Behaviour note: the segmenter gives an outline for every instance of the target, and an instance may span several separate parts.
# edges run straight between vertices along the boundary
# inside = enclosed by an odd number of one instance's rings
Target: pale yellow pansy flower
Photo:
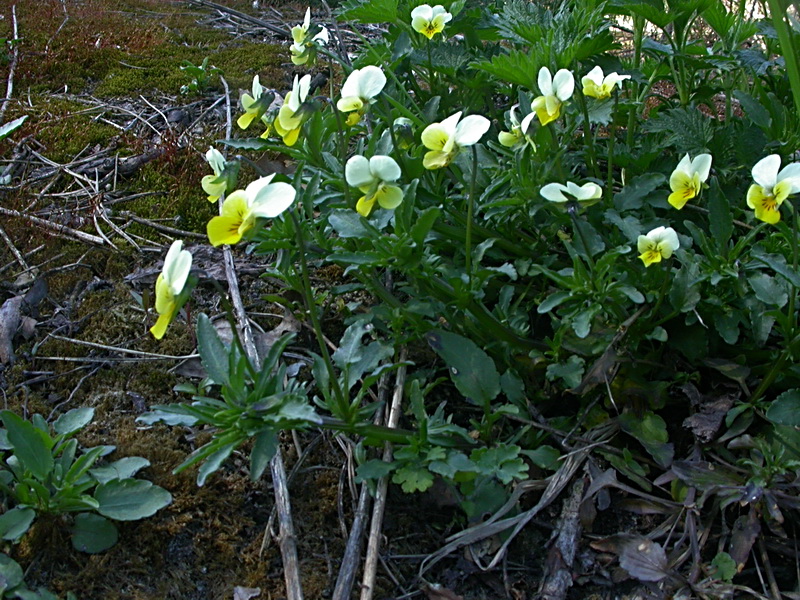
[[[251,94],[243,93],[240,100],[241,105],[245,112],[237,120],[237,124],[239,128],[245,130],[250,126],[253,121],[260,119],[265,114],[268,109],[272,99],[271,95],[265,95],[263,86],[261,86],[258,74],[253,78]]]
[[[225,193],[227,186],[227,178],[223,176],[226,161],[221,153],[217,150],[210,147],[205,156],[206,160],[213,170],[214,174],[204,176],[201,181],[201,187],[208,195],[209,202],[215,202]]]
[[[515,104],[510,109],[508,114],[509,118],[510,127],[509,131],[501,131],[498,135],[498,140],[501,145],[510,148],[515,148],[520,146],[525,143],[527,137],[523,131],[521,124],[517,116],[516,111],[519,105]]]
[[[652,230],[645,235],[639,235],[637,243],[637,247],[640,254],[639,258],[643,261],[645,267],[671,257],[674,251],[680,247],[680,243],[676,232],[670,227],[665,227],[661,226]]]
[[[442,32],[446,24],[452,20],[452,14],[448,12],[442,5],[431,6],[427,4],[423,4],[413,9],[411,13],[412,20],[411,24],[413,29],[425,36],[430,40],[437,34]]]
[[[595,66],[588,74],[581,79],[584,95],[600,99],[606,99],[610,97],[615,87],[621,87],[624,80],[630,79],[631,75],[620,75],[615,72],[605,76],[600,66]]]
[[[462,148],[477,143],[490,127],[489,119],[479,115],[469,115],[460,121],[462,112],[459,111],[441,122],[431,124],[422,132],[421,137],[422,144],[430,150],[423,158],[423,166],[427,169],[436,169],[448,166]]]
[[[304,106],[310,90],[311,75],[308,74],[299,79],[295,75],[292,91],[287,93],[277,115],[272,124],[287,146],[293,146],[297,141],[302,125],[308,116],[308,112]]]
[[[676,209],[682,209],[689,200],[699,195],[710,173],[712,158],[711,154],[701,154],[691,159],[688,152],[681,160],[671,175],[669,181],[672,192],[668,198],[668,202]]]
[[[571,72],[565,69],[561,69],[553,77],[547,67],[541,67],[538,76],[538,86],[542,95],[533,100],[531,107],[543,126],[557,119],[560,115],[562,106],[572,95],[574,91],[574,78]],[[527,125],[523,130],[527,129]]]
[[[170,323],[185,302],[186,298],[181,298],[191,269],[192,257],[191,253],[182,249],[183,242],[177,239],[172,244],[166,256],[162,270],[156,281],[155,290],[155,308],[159,316],[155,324],[150,329],[151,334],[157,339],[161,339]]]
[[[382,70],[376,66],[371,65],[357,69],[350,73],[342,87],[341,96],[337,103],[338,110],[345,113],[351,113],[347,119],[347,124],[351,126],[357,124],[370,105],[376,101],[376,97],[383,89],[386,83],[386,77]]]
[[[755,183],[750,186],[747,193],[747,203],[750,208],[754,209],[756,218],[770,224],[775,224],[780,221],[780,206],[788,196],[800,192],[800,162],[791,163],[779,171],[781,162],[780,156],[776,154],[761,159],[752,169],[752,175]]]
[[[403,201],[403,192],[397,185],[391,185],[401,177],[401,169],[392,157],[377,154],[369,159],[363,156],[357,155],[349,159],[345,167],[345,177],[348,184],[359,189],[364,195],[358,200],[356,209],[359,214],[366,217],[371,213],[376,203],[384,209],[394,209]]]
[[[252,234],[257,226],[257,218],[273,218],[284,212],[294,202],[296,191],[291,185],[281,182],[272,183],[273,174],[250,183],[245,190],[237,190],[228,195],[223,204],[221,216],[213,217],[206,226],[210,243],[214,246],[225,244],[236,244],[243,238]]]
[[[544,186],[540,191],[541,196],[552,202],[561,204],[573,201],[578,203],[583,206],[589,206],[598,202],[602,195],[602,188],[595,183],[589,182],[581,186],[569,181],[565,185],[560,183],[550,183]]]
[[[291,30],[293,41],[290,47],[291,59],[294,65],[303,65],[307,63],[315,57],[317,45],[326,45],[329,41],[329,32],[325,27],[321,27],[318,33],[309,39],[308,34],[311,25],[310,20],[310,7],[306,10],[304,21],[302,24],[294,26]]]

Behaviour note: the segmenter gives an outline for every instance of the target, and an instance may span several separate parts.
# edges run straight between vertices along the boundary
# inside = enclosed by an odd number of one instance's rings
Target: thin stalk
[[[579,92],[575,95],[582,110],[584,121],[583,135],[590,166],[595,177],[599,179],[600,177],[595,150],[593,137],[591,134],[592,131],[589,116],[587,99],[583,93]]]
[[[347,156],[347,148],[348,144],[347,135],[342,122],[342,117],[341,113],[331,99],[331,104],[337,124],[337,135],[339,143],[339,154],[342,159],[342,175],[344,183],[344,195],[347,206],[352,206],[351,202],[349,186],[346,180],[346,163],[343,158]],[[333,80],[333,74],[331,70],[330,75],[330,80]]]
[[[595,263],[591,255],[590,249],[584,234],[578,223],[577,210],[579,205],[576,203],[572,203],[568,208],[567,212],[569,214],[573,224],[573,228],[581,242],[585,252],[587,264],[591,275],[594,276]],[[594,285],[594,278],[592,278],[592,282]]]
[[[478,163],[477,149],[474,144],[472,147],[472,169],[469,192],[467,202],[467,216],[466,231],[465,250],[466,270],[471,288],[472,272],[472,259],[471,255],[472,247],[472,228],[474,215],[475,193],[476,182]]]
[[[329,377],[340,411],[344,414],[350,416],[351,408],[344,396],[328,349],[323,335],[320,321],[312,291],[305,252],[305,242],[300,221],[294,211],[290,209],[289,213],[293,221],[299,250],[304,299],[323,360],[329,373]]]
[[[638,70],[641,63],[641,50],[644,28],[644,18],[640,16],[634,16],[634,48],[633,69]],[[627,144],[629,148],[633,147],[636,123],[637,123],[638,112],[632,106],[629,110],[627,132]],[[640,89],[639,82],[631,81],[631,97],[638,102]]]
[[[615,123],[613,115],[617,112],[619,101],[618,91],[614,91],[614,110],[612,114],[612,121],[609,130],[608,153],[607,162],[606,185],[606,201],[608,206],[611,206],[613,201],[613,181],[614,151],[617,127]]]
[[[561,159],[561,149],[558,137],[557,137],[553,126],[549,126],[548,129],[550,133],[551,141],[551,145],[555,159],[555,164],[558,177],[560,181],[566,181],[566,177],[564,171]]]

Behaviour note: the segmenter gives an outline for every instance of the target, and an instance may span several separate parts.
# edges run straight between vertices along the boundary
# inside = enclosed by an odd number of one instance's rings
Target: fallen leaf
[[[663,548],[657,543],[647,538],[640,536],[631,536],[621,545],[620,566],[626,570],[631,576],[643,581],[658,582],[669,575],[667,555]]]
[[[738,572],[741,572],[745,565],[753,545],[758,537],[761,528],[759,519],[754,506],[751,506],[749,514],[740,516],[734,523],[731,538],[730,548],[728,552],[736,563]]]
[[[238,586],[234,587],[234,600],[249,600],[252,598],[258,597],[261,593],[261,588],[249,588]]]
[[[734,403],[734,397],[730,395],[725,395],[708,402],[701,402],[699,411],[684,420],[683,426],[691,431],[698,440],[703,443],[707,443],[713,440],[717,435],[726,415]]]
[[[428,600],[463,600],[462,596],[456,594],[452,591],[437,584],[431,584],[421,587],[422,591],[427,595]]]

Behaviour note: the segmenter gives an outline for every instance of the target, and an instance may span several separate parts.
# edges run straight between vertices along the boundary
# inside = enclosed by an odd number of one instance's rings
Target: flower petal
[[[564,192],[569,192],[567,186],[559,183],[552,183],[544,185],[540,191],[541,196],[550,201],[560,203],[567,202],[568,198],[564,194]]]
[[[165,313],[160,315],[156,322],[150,329],[151,334],[158,340],[162,339],[165,333],[168,326],[171,322],[174,316],[174,315]]]
[[[704,182],[708,179],[712,162],[712,156],[709,154],[699,154],[691,163],[692,171],[698,174],[701,182]]]
[[[469,115],[462,120],[457,124],[454,136],[456,144],[460,146],[468,146],[477,143],[489,128],[491,123],[486,117],[479,115]]]
[[[343,96],[337,103],[337,109],[342,112],[348,112],[357,111],[361,110],[364,105],[363,101],[357,96],[349,96],[345,97]]]
[[[359,187],[371,185],[375,179],[370,169],[370,162],[366,157],[359,155],[355,155],[348,160],[345,167],[345,177],[348,184],[354,187]]]
[[[250,214],[256,217],[273,218],[279,215],[291,206],[295,199],[296,191],[290,184],[283,182],[276,182],[269,185],[261,190],[251,206]]]
[[[379,188],[375,195],[375,199],[382,208],[387,209],[394,209],[402,203],[403,197],[403,191],[397,186],[389,185],[385,185],[379,187]]]
[[[207,223],[207,233],[210,243],[216,247],[225,244],[233,245],[237,243],[242,239],[239,230],[242,224],[242,220],[236,217],[220,216],[215,216]]]
[[[426,21],[430,21],[433,16],[433,10],[431,6],[427,4],[423,4],[418,6],[411,11],[411,15],[412,19],[422,19]]]
[[[778,172],[780,167],[781,159],[779,155],[774,154],[761,159],[752,169],[752,176],[756,183],[765,188],[770,189],[776,184]]]
[[[250,203],[250,196],[245,190],[236,190],[225,198],[222,209],[222,216],[235,218],[239,220],[242,220],[248,211]]]
[[[358,81],[359,95],[362,99],[367,100],[371,99],[378,95],[383,89],[386,83],[386,77],[382,70],[376,66],[370,65],[360,69],[361,72]]]
[[[542,95],[548,95],[553,93],[552,76],[548,68],[546,67],[541,67],[538,74],[537,81],[539,89]]]
[[[388,156],[382,155],[375,155],[369,161],[369,168],[372,174],[384,182],[393,182],[400,178],[402,173],[400,167],[394,159]]]
[[[433,123],[425,128],[421,135],[421,141],[424,146],[430,150],[441,151],[445,146],[454,132],[449,131],[444,125],[444,123]]]
[[[423,158],[423,167],[430,170],[446,167],[450,162],[452,158],[452,154],[448,152],[444,152],[435,150],[431,150],[430,152],[427,152]]]
[[[356,211],[362,216],[366,218],[372,211],[374,207],[376,200],[374,194],[368,198],[366,196],[362,196],[357,202],[356,207]]]
[[[558,71],[553,79],[553,84],[554,92],[558,99],[562,101],[565,101],[571,97],[574,91],[574,87],[575,83],[573,74],[564,68]]]

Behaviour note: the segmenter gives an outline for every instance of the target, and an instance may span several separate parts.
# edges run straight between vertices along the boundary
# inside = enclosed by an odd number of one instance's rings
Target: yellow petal
[[[653,248],[649,249],[640,255],[639,257],[643,262],[645,267],[648,267],[652,264],[657,263],[662,261],[662,255],[654,245]]]
[[[294,145],[297,141],[299,137],[300,131],[299,127],[289,131],[284,135],[281,136],[285,144],[290,147]]]
[[[161,314],[155,324],[149,329],[154,338],[159,340],[163,337],[168,326],[172,320],[173,315]]]
[[[424,146],[430,150],[437,151],[442,151],[445,147],[450,139],[450,133],[438,123],[435,123],[425,128],[421,135],[421,141]]]
[[[222,216],[218,216],[212,218],[207,225],[207,233],[211,244],[216,247],[225,244],[232,245],[238,243],[241,239],[240,228],[243,223],[242,219],[236,217]]]
[[[342,98],[337,102],[337,109],[342,112],[347,112],[358,111],[362,109],[364,105],[363,101],[359,97],[355,96],[350,97]]]
[[[174,306],[174,297],[171,291],[168,283],[163,276],[163,274],[159,274],[155,287],[155,308],[158,314],[163,314],[171,310]]]
[[[684,188],[684,189],[676,191],[670,194],[668,198],[668,201],[670,205],[679,210],[683,208],[689,199],[693,198],[695,195],[691,188]]]
[[[375,204],[376,200],[374,196],[371,196],[368,200],[366,196],[362,196],[358,201],[356,207],[357,212],[364,217],[368,217],[372,210]]]
[[[423,159],[423,164],[424,168],[431,170],[445,167],[449,165],[452,157],[450,153],[433,150],[426,153]]]
[[[375,194],[374,198],[383,209],[394,209],[402,203],[403,197],[403,192],[398,186],[386,185],[381,185]]]
[[[237,124],[240,129],[245,130],[249,127],[252,122],[257,116],[257,112],[246,112],[240,116],[237,120]]]
[[[754,209],[755,217],[760,220],[773,225],[780,221],[780,213],[779,209],[780,203],[775,196],[765,193],[764,187],[754,184],[750,186],[747,195],[747,203],[749,207]]]
[[[243,190],[236,190],[226,198],[222,208],[222,216],[234,218],[241,222],[245,217],[248,211],[248,200],[246,192]]]

